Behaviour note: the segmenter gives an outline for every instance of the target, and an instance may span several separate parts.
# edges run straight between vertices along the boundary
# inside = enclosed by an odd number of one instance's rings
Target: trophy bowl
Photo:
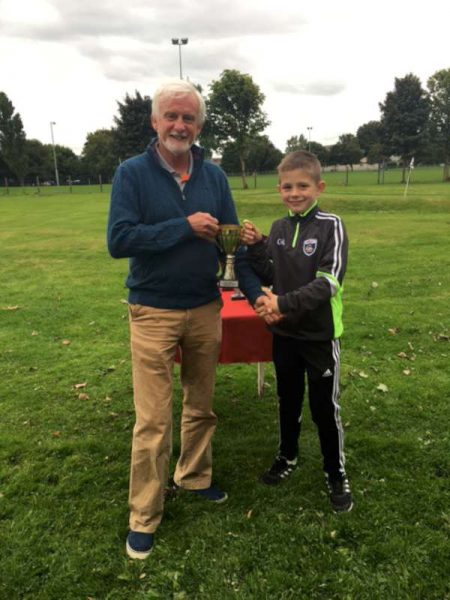
[[[223,275],[219,282],[219,287],[226,289],[233,289],[238,287],[238,280],[237,280],[234,268],[235,256],[237,250],[241,244],[240,240],[241,228],[239,225],[233,224],[220,225],[216,238],[216,244],[226,258]]]

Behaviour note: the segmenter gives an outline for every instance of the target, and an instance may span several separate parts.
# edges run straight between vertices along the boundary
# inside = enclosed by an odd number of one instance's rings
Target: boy
[[[273,334],[273,359],[275,367],[279,400],[280,441],[278,454],[272,466],[260,477],[263,483],[273,485],[287,479],[297,467],[299,439],[306,372],[311,413],[318,430],[325,474],[333,510],[337,512],[346,512],[352,509],[352,496],[344,467],[343,430],[339,413],[339,369],[340,347],[339,338],[342,333],[342,284],[347,262],[348,241],[343,224],[339,217],[320,210],[317,199],[326,186],[321,179],[321,165],[317,158],[309,152],[299,151],[288,154],[278,166],[279,182],[278,188],[282,200],[288,211],[288,216],[273,222],[268,239],[249,221],[244,222],[242,240],[248,247],[248,256],[255,271],[265,285],[271,285],[273,290],[263,288],[267,296],[258,298],[255,311],[268,323]]]

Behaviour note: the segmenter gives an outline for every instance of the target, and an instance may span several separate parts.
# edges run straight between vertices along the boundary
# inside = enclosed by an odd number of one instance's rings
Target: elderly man
[[[151,122],[157,134],[144,153],[122,163],[117,170],[113,184],[108,229],[108,248],[114,258],[130,257],[130,267],[126,285],[129,289],[129,313],[136,422],[133,433],[129,501],[130,509],[130,528],[125,549],[131,558],[145,559],[152,550],[155,532],[162,518],[165,488],[169,474],[169,463],[172,446],[172,387],[173,367],[177,346],[181,348],[181,380],[183,391],[181,427],[181,450],[173,479],[177,486],[211,502],[220,503],[227,499],[227,494],[211,484],[212,470],[211,442],[217,419],[212,407],[216,366],[221,342],[220,295],[217,285],[218,255],[214,240],[221,223],[237,223],[237,216],[225,175],[217,166],[204,161],[201,148],[194,144],[205,120],[205,104],[200,94],[190,83],[179,80],[162,85],[154,95]],[[247,270],[242,260],[240,284],[252,303],[262,293],[258,282]]]

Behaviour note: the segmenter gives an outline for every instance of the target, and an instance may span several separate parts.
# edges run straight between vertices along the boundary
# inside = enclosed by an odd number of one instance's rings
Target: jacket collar
[[[289,219],[295,222],[307,222],[313,218],[319,210],[318,201],[316,200],[312,206],[304,213],[292,213],[290,210],[288,214]]]

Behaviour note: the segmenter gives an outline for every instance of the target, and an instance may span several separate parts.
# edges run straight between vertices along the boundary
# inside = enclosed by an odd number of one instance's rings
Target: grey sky
[[[267,98],[264,107],[272,124],[266,132],[282,151],[289,136],[307,133],[307,127],[312,127],[312,138],[322,143],[333,143],[342,133],[356,133],[357,126],[379,117],[378,104],[394,86],[394,79],[412,72],[420,77],[424,86],[428,77],[438,70],[450,66],[447,25],[450,12],[444,3],[431,0],[424,6],[411,6],[410,2],[381,0],[370,5],[356,0],[302,2],[298,0],[221,0],[208,2],[197,0],[96,0],[0,0],[0,90],[6,93],[22,116],[27,136],[49,142],[49,121],[56,121],[55,140],[80,152],[88,132],[111,126],[117,110],[116,102],[135,90],[151,96],[161,80],[179,75],[178,48],[171,44],[172,37],[189,37],[189,44],[182,48],[183,74],[205,90],[227,68],[234,68],[251,75]]]

